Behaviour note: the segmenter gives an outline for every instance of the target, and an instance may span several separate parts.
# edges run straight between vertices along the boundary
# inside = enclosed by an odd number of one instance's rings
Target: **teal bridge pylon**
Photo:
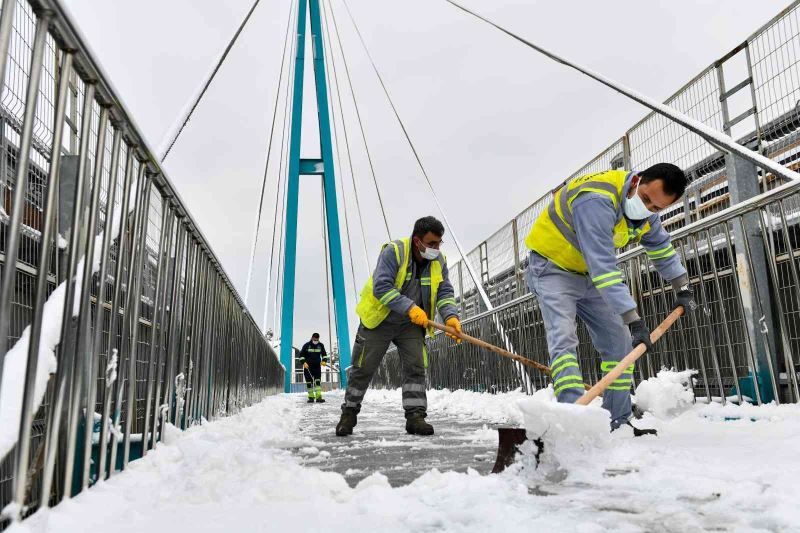
[[[301,175],[321,175],[323,180],[328,245],[337,334],[340,357],[340,381],[343,388],[347,385],[346,370],[350,365],[350,346],[345,282],[333,159],[333,150],[324,54],[319,0],[298,0],[298,7],[295,66],[293,82],[293,101],[291,115],[291,138],[288,171],[284,258],[283,301],[281,312],[281,332],[280,359],[285,368],[285,391],[289,393],[292,376],[294,299],[295,291],[299,181]],[[304,75],[307,11],[310,11],[313,62],[321,151],[321,159],[301,159],[301,149]]]

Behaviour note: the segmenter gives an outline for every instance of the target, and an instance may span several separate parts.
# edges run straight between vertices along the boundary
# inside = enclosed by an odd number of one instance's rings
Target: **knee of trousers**
[[[632,350],[632,339],[629,328],[621,320],[611,322],[604,328],[605,334],[593,340],[596,349],[606,361],[618,361]]]

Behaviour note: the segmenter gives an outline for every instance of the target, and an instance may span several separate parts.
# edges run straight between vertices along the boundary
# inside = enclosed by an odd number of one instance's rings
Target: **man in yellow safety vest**
[[[537,219],[526,240],[530,252],[525,276],[530,289],[536,296],[545,324],[554,391],[559,402],[574,403],[583,393],[583,380],[577,356],[576,314],[585,323],[594,346],[602,357],[601,371],[608,372],[634,347],[642,344],[651,349],[650,333],[625,283],[623,274],[617,267],[616,250],[630,243],[640,243],[662,277],[671,283],[675,296],[675,306],[682,305],[688,313],[696,308],[687,273],[661,224],[659,212],[678,201],[684,193],[687,183],[684,173],[674,164],[660,163],[640,172],[613,170],[577,177],[558,190],[548,208]],[[630,392],[633,370],[632,366],[607,389],[603,396],[603,405],[611,414],[611,430],[630,424],[631,410]],[[636,436],[656,431],[633,428]]]
[[[428,365],[425,337],[426,333],[433,334],[432,328],[428,328],[428,317],[433,317],[437,311],[448,325],[460,331],[458,310],[445,259],[439,250],[444,232],[442,223],[430,215],[416,221],[410,238],[399,239],[383,245],[376,268],[364,287],[356,309],[360,323],[353,347],[351,368],[340,421],[336,427],[336,435],[343,436],[352,434],[364,395],[390,344],[395,343],[403,370],[402,401],[406,419],[406,431],[411,434],[430,435],[434,433],[433,427],[425,421],[427,410],[425,371]]]

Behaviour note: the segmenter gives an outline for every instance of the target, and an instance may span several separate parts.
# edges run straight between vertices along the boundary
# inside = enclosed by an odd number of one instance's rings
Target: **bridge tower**
[[[311,175],[322,176],[323,182],[330,270],[340,357],[340,380],[342,388],[346,387],[346,370],[350,365],[350,346],[343,260],[339,222],[328,97],[319,0],[298,0],[298,9],[296,37],[297,46],[293,84],[293,101],[291,115],[291,138],[288,171],[284,257],[283,300],[281,312],[281,332],[280,359],[286,369],[285,392],[289,391],[292,374],[292,351],[296,264],[299,180],[301,175]],[[307,19],[309,12],[312,45],[321,159],[305,159],[301,157],[302,119],[303,109],[303,89]]]

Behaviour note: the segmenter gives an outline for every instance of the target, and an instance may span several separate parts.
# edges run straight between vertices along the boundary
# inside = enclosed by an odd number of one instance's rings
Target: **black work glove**
[[[632,345],[634,349],[643,343],[648,351],[653,347],[650,337],[650,332],[643,319],[639,319],[630,323],[629,326],[632,337]]]
[[[687,286],[683,286],[676,294],[676,298],[672,309],[675,309],[681,305],[684,309],[684,314],[688,314],[697,309],[698,305],[694,298],[693,291]]]

